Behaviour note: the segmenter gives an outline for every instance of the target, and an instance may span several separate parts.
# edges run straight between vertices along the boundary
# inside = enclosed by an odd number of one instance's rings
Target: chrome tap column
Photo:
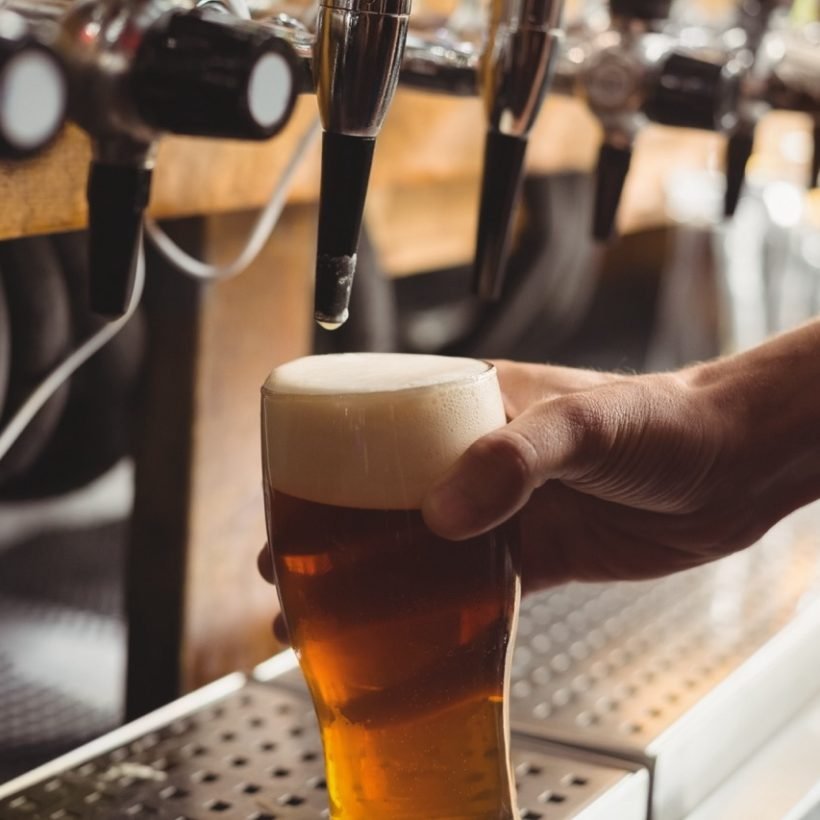
[[[475,261],[475,288],[483,299],[495,299],[500,295],[511,229],[522,178],[527,140],[549,86],[559,41],[559,25],[563,0],[493,0],[486,45],[480,68],[480,89],[484,99],[488,121]]]
[[[347,319],[350,294],[355,271],[358,242],[375,142],[396,88],[406,37],[411,0],[329,0],[320,4],[313,58],[313,71],[318,103],[324,129],[315,294],[315,317],[327,330],[338,327]]]

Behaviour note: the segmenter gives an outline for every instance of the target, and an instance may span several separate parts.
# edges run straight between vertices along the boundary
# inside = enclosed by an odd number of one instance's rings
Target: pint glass
[[[426,528],[419,510],[426,491],[478,437],[504,424],[505,417],[495,369],[487,363],[469,359],[393,354],[343,354],[302,358],[272,371],[262,393],[262,432],[267,522],[279,596],[289,633],[311,693],[323,740],[331,816],[335,820],[510,820],[517,817],[508,753],[509,734],[506,701],[512,638],[520,593],[518,552],[513,524],[463,542],[444,541]]]

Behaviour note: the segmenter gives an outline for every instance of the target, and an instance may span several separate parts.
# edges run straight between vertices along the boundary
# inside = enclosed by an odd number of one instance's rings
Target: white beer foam
[[[266,480],[271,488],[309,501],[365,509],[418,509],[428,489],[475,440],[506,423],[495,369],[484,362],[471,359],[405,354],[355,353],[305,357],[286,364],[272,371],[263,388],[263,446],[268,452]]]

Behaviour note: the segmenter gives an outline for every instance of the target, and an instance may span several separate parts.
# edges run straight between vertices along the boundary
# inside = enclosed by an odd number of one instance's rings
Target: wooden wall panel
[[[311,335],[313,256],[315,237],[315,208],[305,205],[288,207],[267,248],[250,268],[234,279],[209,286],[201,305],[195,384],[184,633],[183,686],[187,690],[238,668],[248,668],[271,654],[275,647],[270,628],[275,609],[275,591],[258,577],[255,558],[265,538],[260,454],[259,389],[272,366],[309,352]],[[205,246],[230,256],[242,246],[252,220],[246,214],[208,219]]]

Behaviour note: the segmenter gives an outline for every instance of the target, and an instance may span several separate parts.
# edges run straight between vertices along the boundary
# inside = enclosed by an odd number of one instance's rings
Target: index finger
[[[268,582],[272,584],[274,583],[274,575],[271,552],[268,545],[265,543],[257,558],[257,563],[259,571],[263,578]]]

